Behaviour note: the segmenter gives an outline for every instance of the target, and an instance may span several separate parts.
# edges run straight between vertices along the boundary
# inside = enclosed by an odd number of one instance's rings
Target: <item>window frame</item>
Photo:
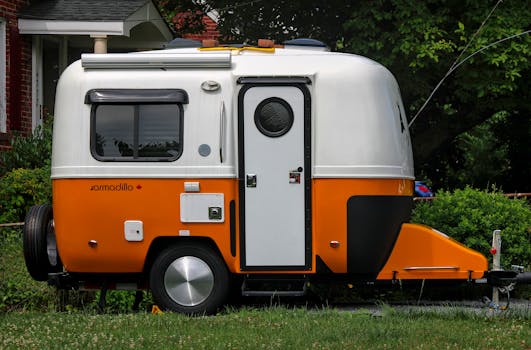
[[[293,125],[294,121],[294,113],[292,108],[290,104],[285,100],[281,98],[277,97],[270,97],[263,100],[259,103],[255,109],[254,114],[254,119],[255,125],[260,132],[267,137],[273,138],[277,138],[282,136],[288,133],[291,129]],[[286,111],[288,116],[288,120],[286,125],[280,130],[276,131],[271,131],[265,127],[262,121],[262,115],[261,113],[263,109],[268,103],[277,103],[284,107]]]
[[[188,96],[185,90],[178,89],[94,89],[87,92],[85,99],[85,104],[91,104],[90,121],[90,151],[93,158],[102,162],[173,162],[177,160],[182,156],[184,147],[183,139],[184,131],[184,111],[183,104],[188,104]],[[97,153],[96,148],[96,112],[99,106],[104,105],[124,105],[128,106],[153,105],[162,105],[160,104],[173,105],[177,107],[179,115],[178,114],[179,131],[177,136],[177,140],[180,146],[177,155],[170,157],[144,157],[126,156],[122,157],[110,156],[102,156]],[[133,116],[133,128],[135,133],[134,137],[137,138],[139,130],[139,120],[138,116]]]

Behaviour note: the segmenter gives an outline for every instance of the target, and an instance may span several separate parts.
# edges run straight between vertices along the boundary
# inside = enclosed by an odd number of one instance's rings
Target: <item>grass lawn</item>
[[[63,308],[66,312],[58,312],[61,296],[45,283],[34,282],[26,271],[22,254],[20,234],[0,235],[0,349],[233,349],[445,349],[531,349],[531,308],[510,310],[494,313],[484,309],[475,311],[451,306],[433,311],[392,308],[387,306],[381,306],[377,315],[369,310],[341,311],[325,308],[319,310],[294,307],[244,307],[240,309],[223,311],[217,316],[192,318],[177,314],[167,313],[160,315],[145,313],[117,313],[122,310],[129,310],[133,301],[118,292],[113,300],[111,292],[107,301],[115,307],[108,307],[109,313],[101,315],[95,313],[92,298],[84,302],[75,298],[80,293],[72,293],[74,298],[67,300]]]
[[[0,314],[0,349],[240,349],[465,349],[531,349],[531,318],[528,311],[491,315],[487,313],[477,314],[456,309],[446,312],[400,311],[384,306],[377,316],[368,311],[360,310],[352,312],[337,311],[329,309],[319,310],[279,307],[225,311],[216,316],[192,318],[177,314],[167,313],[161,315],[141,314],[108,314],[100,315],[80,312],[64,313],[38,313],[12,312]]]

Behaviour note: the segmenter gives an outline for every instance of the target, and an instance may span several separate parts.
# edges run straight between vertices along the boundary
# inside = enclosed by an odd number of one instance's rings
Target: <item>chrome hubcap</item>
[[[194,306],[200,304],[206,300],[213,290],[214,282],[214,276],[210,267],[202,260],[193,256],[185,256],[177,259],[170,264],[167,269],[164,276],[164,284],[166,291],[170,297],[177,303],[184,306]]]
[[[47,248],[47,253],[49,264],[54,267],[57,266],[58,262],[58,257],[56,239],[53,219],[48,223],[47,228],[46,236]]]

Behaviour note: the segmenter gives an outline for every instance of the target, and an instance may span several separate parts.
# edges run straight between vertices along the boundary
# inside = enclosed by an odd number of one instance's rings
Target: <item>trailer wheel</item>
[[[151,267],[150,276],[150,285],[155,303],[163,309],[186,314],[213,314],[224,302],[227,296],[229,288],[229,276],[225,264],[215,251],[204,246],[189,244],[182,244],[173,246],[161,252]]]
[[[52,208],[49,204],[32,206],[26,215],[23,233],[23,244],[24,256],[27,269],[31,276],[38,281],[46,281],[49,273],[62,271],[62,264],[57,249],[54,225],[52,212]]]

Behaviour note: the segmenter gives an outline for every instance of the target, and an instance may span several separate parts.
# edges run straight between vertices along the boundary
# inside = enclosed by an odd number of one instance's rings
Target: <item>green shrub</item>
[[[128,313],[132,311],[135,300],[136,291],[120,290],[108,290],[106,296],[106,305],[104,311],[106,313]],[[141,311],[150,311],[151,307],[154,303],[152,299],[151,293],[146,292],[144,291],[138,310]],[[90,305],[93,310],[98,310],[97,304],[99,301],[101,291],[96,292],[91,305]]]
[[[49,166],[51,162],[52,138],[52,133],[53,117],[48,117],[43,125],[36,128],[32,135],[27,136],[15,135],[10,142],[11,149],[0,153],[0,177],[14,169],[23,168],[31,169]]]
[[[24,310],[47,311],[55,308],[56,300],[56,296],[55,289],[49,286],[45,283],[34,281],[26,270],[22,249],[21,229],[14,229],[9,231],[5,230],[0,230],[0,312],[15,310]]]
[[[503,196],[500,192],[479,190],[468,187],[464,189],[452,192],[444,191],[437,192],[436,199],[431,202],[423,202],[418,204],[413,212],[412,221],[428,225],[448,234],[452,238],[481,253],[488,257],[492,242],[492,231],[500,228],[502,239],[502,263],[505,268],[510,268],[511,264],[531,266],[531,207],[523,200],[513,199]]]
[[[34,281],[27,271],[24,260],[22,245],[22,228],[0,228],[0,313],[12,311],[79,311],[96,312],[100,292],[90,291],[58,290],[50,286],[45,282]],[[109,290],[107,294],[107,302],[104,312],[109,313],[131,313],[135,297],[135,291],[121,291]],[[140,311],[149,310],[153,302],[150,293],[145,292],[139,308]]]
[[[51,203],[51,191],[50,166],[33,169],[16,169],[9,172],[0,178],[0,223],[17,222],[24,221],[25,215],[28,209],[35,204],[47,203]]]
[[[95,292],[64,290],[59,290],[50,286],[45,282],[34,281],[27,271],[24,260],[22,244],[22,233],[20,228],[12,229],[5,229],[0,229],[0,312],[15,311],[25,310],[26,311],[58,311],[89,310],[93,309]]]

